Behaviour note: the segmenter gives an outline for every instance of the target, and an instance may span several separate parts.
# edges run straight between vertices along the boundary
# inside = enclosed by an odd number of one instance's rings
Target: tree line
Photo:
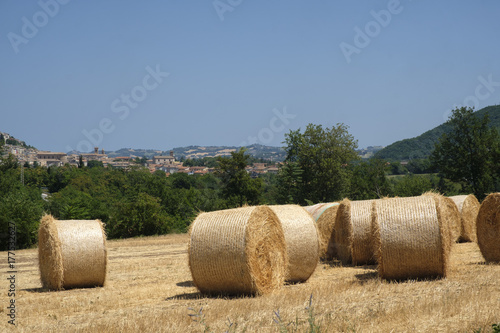
[[[352,200],[361,200],[392,196],[416,196],[430,189],[449,195],[472,192],[481,200],[488,192],[499,191],[500,140],[496,130],[488,127],[488,118],[476,118],[472,109],[463,108],[454,110],[447,124],[454,129],[442,136],[430,159],[414,160],[405,165],[373,158],[363,162],[356,153],[357,142],[343,123],[326,129],[319,125],[310,124],[303,130],[291,131],[285,135],[286,158],[276,174],[265,174],[253,179],[245,169],[248,164],[256,161],[242,149],[226,157],[187,162],[193,166],[201,163],[214,167],[215,173],[203,175],[172,174],[168,178],[163,171],[150,172],[139,163],[128,170],[102,167],[102,163],[91,163],[87,166],[39,167],[21,166],[13,155],[4,156],[0,161],[0,250],[6,250],[8,225],[11,221],[17,224],[17,248],[36,246],[39,220],[45,214],[51,214],[60,219],[100,219],[105,223],[108,239],[164,234],[185,231],[199,212],[226,209],[244,205],[273,204],[292,204],[309,205],[321,202],[337,201],[347,197]],[[21,182],[21,167],[24,172],[24,183]]]

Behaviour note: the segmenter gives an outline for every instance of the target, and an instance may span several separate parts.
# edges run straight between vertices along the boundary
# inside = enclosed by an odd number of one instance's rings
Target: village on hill
[[[71,165],[77,167],[81,165],[86,166],[98,163],[105,167],[128,169],[139,166],[147,167],[151,173],[158,171],[163,171],[168,176],[175,173],[184,173],[190,175],[202,175],[213,172],[215,169],[207,166],[186,166],[174,156],[174,152],[172,149],[168,155],[155,155],[148,159],[143,157],[131,155],[127,156],[108,156],[102,148],[95,147],[93,152],[87,153],[70,153],[46,151],[41,151],[31,146],[27,146],[24,142],[13,137],[6,133],[1,133],[4,142],[3,149],[3,154],[13,154],[21,164],[27,166],[60,167],[58,166]],[[247,165],[246,170],[253,177],[268,173],[277,174],[279,169],[277,165],[273,163],[253,163],[253,165]]]

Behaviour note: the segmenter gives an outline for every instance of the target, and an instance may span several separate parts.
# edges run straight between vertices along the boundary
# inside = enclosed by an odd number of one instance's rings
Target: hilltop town
[[[148,158],[142,149],[137,155],[132,154],[133,150],[127,150],[123,149],[119,151],[128,154],[123,156],[116,155],[116,151],[108,154],[101,148],[95,147],[93,152],[88,153],[70,152],[70,153],[46,151],[41,151],[10,135],[8,133],[0,132],[0,141],[2,148],[1,154],[6,155],[10,154],[14,155],[21,164],[25,166],[40,166],[45,167],[71,165],[76,167],[83,166],[101,165],[105,167],[128,169],[139,166],[147,167],[151,173],[158,171],[163,171],[167,176],[174,173],[185,173],[189,175],[203,175],[214,171],[214,167],[185,165],[186,158],[198,158],[207,157],[206,154],[196,152],[204,147],[188,147],[187,154],[182,151],[180,161],[174,154],[174,150],[170,150],[167,154],[159,150],[153,151],[148,151],[148,153],[157,153]],[[254,178],[262,174],[279,172],[277,164],[271,161],[268,163],[254,163],[245,168]],[[230,155],[230,153],[237,150],[236,148],[226,149],[228,148],[214,152],[214,156],[219,156]]]

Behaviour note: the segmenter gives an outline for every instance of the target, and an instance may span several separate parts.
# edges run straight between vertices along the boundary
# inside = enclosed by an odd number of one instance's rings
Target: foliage
[[[285,196],[290,202],[305,204],[307,199],[313,202],[325,202],[338,200],[349,193],[349,185],[352,172],[348,165],[359,158],[356,152],[357,142],[349,132],[346,125],[341,124],[325,129],[320,125],[309,124],[303,134],[299,130],[291,131],[285,135],[285,148],[286,155],[285,170],[279,174],[282,176],[281,183],[284,188],[289,190]]]
[[[237,152],[231,152],[231,157],[219,157],[217,161],[218,163],[215,169],[216,176],[221,180],[222,192],[221,191],[223,198],[229,201],[231,206],[241,206],[246,203],[253,205],[260,203],[260,195],[263,183],[260,178],[252,179],[246,169],[247,164],[248,166],[249,155],[245,155],[246,148],[242,148]]]
[[[125,202],[118,202],[111,216],[109,224],[106,226],[110,237],[124,238],[145,235],[143,236],[163,234],[168,232],[172,229],[174,222],[172,218],[167,215],[160,203],[160,200],[146,193],[141,192],[136,195]]]
[[[87,162],[87,166],[88,168],[99,167],[103,167],[103,165],[102,161],[92,160]]]
[[[43,208],[44,204],[41,198],[41,192],[36,189],[25,187],[19,187],[14,190],[6,194],[1,196],[0,205],[0,227],[3,233],[7,231],[9,222],[14,222],[16,226],[17,234],[16,244],[18,248],[25,248],[30,247],[36,244],[39,222],[43,214]],[[7,242],[1,242],[1,246],[0,250],[7,250]]]
[[[297,162],[286,162],[279,170],[277,182],[278,189],[278,195],[277,199],[280,204],[284,204],[293,203],[301,196],[301,192],[302,176],[303,171]]]
[[[192,159],[188,158],[183,161],[183,165],[191,167],[192,166],[205,166],[211,168],[215,168],[217,165],[217,158],[215,157],[202,157],[204,158]]]
[[[393,194],[395,196],[403,197],[418,196],[426,192],[433,190],[438,190],[439,186],[438,184],[439,180],[436,176],[422,175],[418,175],[410,174],[405,176],[397,178],[392,178]]]
[[[16,244],[18,248],[25,248],[36,245],[38,226],[40,219],[43,214],[44,202],[41,197],[41,193],[40,189],[30,186],[22,186],[20,179],[20,168],[19,164],[13,155],[8,155],[7,157],[0,159],[0,234],[7,233],[9,222],[14,222],[17,230],[17,237]],[[0,244],[0,250],[7,250],[7,242],[2,241]]]
[[[382,160],[376,159],[371,159],[367,162],[360,162],[353,166],[353,175],[351,179],[350,193],[349,198],[356,200],[376,199],[391,195],[391,187],[386,175],[391,165]]]
[[[498,167],[500,160],[500,141],[497,129],[489,126],[489,119],[488,114],[481,117],[477,117],[472,108],[463,107],[453,110],[447,124],[452,128],[451,132],[443,134],[436,145],[431,157],[432,164],[438,169],[441,175],[453,181],[461,183],[464,191],[474,193],[479,200],[483,199],[487,193],[493,191],[495,188],[493,180],[498,173]]]

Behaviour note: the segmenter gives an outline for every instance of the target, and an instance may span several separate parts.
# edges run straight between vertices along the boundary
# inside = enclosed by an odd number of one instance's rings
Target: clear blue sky
[[[305,128],[308,123],[331,125],[344,122],[362,147],[389,144],[395,141],[415,136],[442,123],[451,109],[456,105],[474,104],[479,108],[500,103],[500,1],[409,1],[308,1],[298,0],[276,1],[225,0],[183,1],[86,1],[50,0],[32,1],[4,0],[0,3],[0,131],[9,133],[42,150],[63,151],[97,145],[109,151],[124,147],[162,149],[191,145],[237,145],[256,142],[279,147],[289,129]]]

